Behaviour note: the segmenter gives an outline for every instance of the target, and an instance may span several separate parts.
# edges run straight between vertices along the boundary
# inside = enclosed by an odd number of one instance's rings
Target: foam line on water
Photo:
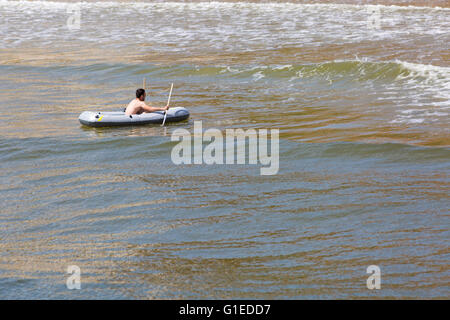
[[[445,8],[437,6],[432,7],[407,5],[409,6],[373,4],[352,4],[330,3],[308,3],[274,2],[264,1],[263,3],[245,2],[231,2],[209,1],[189,2],[163,1],[141,2],[102,1],[98,2],[94,1],[90,2],[84,1],[73,2],[55,1],[48,1],[0,0],[0,6],[11,6],[24,7],[22,6],[45,8],[67,8],[68,6],[79,5],[86,7],[100,7],[100,8],[132,6],[136,8],[161,7],[170,7],[174,8],[185,7],[209,9],[209,8],[218,6],[231,8],[234,7],[251,7],[256,8],[260,7],[271,8],[281,8],[279,7],[296,8],[300,7],[309,8],[330,8],[357,9],[375,7],[385,10],[423,10],[446,11],[450,11],[450,8]]]

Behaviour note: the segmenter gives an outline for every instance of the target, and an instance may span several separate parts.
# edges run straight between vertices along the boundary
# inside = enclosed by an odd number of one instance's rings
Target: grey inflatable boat
[[[131,115],[126,115],[125,112],[99,112],[85,111],[80,114],[79,119],[80,123],[87,126],[96,127],[119,126],[141,125],[148,124],[162,124],[164,116],[164,111],[159,111],[151,113],[146,113]],[[172,107],[167,112],[166,123],[175,122],[186,120],[189,116],[188,110],[182,107]]]

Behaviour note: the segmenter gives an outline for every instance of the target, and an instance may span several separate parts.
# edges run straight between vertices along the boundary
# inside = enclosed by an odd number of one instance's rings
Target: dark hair
[[[140,98],[141,96],[145,94],[145,90],[141,88],[139,89],[137,89],[136,92],[136,98]]]

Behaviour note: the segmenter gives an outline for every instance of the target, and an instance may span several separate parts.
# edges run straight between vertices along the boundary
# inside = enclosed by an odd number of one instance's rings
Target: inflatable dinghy
[[[150,113],[146,113],[131,115],[126,115],[125,112],[99,112],[85,111],[80,114],[79,119],[80,123],[87,126],[95,127],[118,126],[143,125],[146,124],[162,124],[164,117],[164,111],[158,111]],[[169,108],[166,119],[166,123],[173,122],[177,122],[185,120],[190,116],[188,110],[182,107],[172,107],[174,108]]]

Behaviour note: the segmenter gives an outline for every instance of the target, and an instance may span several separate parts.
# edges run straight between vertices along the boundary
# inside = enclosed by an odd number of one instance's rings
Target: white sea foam
[[[392,123],[409,123],[409,124],[440,121],[448,121],[448,113],[444,111],[450,106],[450,67],[445,67],[406,62],[397,60],[396,62],[409,72],[398,76],[396,81],[406,82],[411,91],[415,91],[416,99],[411,99],[410,105],[414,105],[414,108],[401,110]]]
[[[276,70],[287,70],[285,69],[290,70],[292,67],[292,65],[282,65],[280,66],[275,66],[271,69]]]
[[[432,80],[437,81],[444,80],[450,86],[449,78],[450,80],[450,67],[437,66],[415,63],[408,62],[397,60],[395,62],[401,65],[413,73],[409,76],[415,77],[422,77],[428,80]],[[400,75],[399,78],[402,78]],[[407,78],[407,76],[403,78]]]
[[[307,3],[277,2],[264,1],[260,3],[250,2],[231,2],[209,1],[190,2],[176,1],[160,1],[138,2],[128,1],[124,2],[120,1],[70,1],[66,2],[62,1],[44,1],[34,0],[30,1],[26,0],[0,0],[0,5],[5,4],[10,4],[14,3],[18,5],[27,4],[39,6],[43,6],[64,7],[68,5],[75,4],[90,5],[92,6],[103,7],[126,6],[131,5],[139,7],[156,6],[169,6],[173,8],[180,8],[192,6],[208,9],[212,6],[236,7],[245,8],[249,6],[254,7],[262,6],[267,7],[281,7],[285,6],[294,7],[307,7],[318,8],[331,7],[354,8],[359,8],[374,7],[393,10],[430,10],[449,11],[450,8],[444,8],[437,6],[432,7],[422,6],[414,6],[410,5],[406,6],[374,4],[350,4],[328,3]]]
[[[390,123],[394,123],[411,124],[419,124],[424,122],[426,120],[422,118],[409,119],[407,118],[399,118],[391,121],[390,122]]]
[[[253,81],[257,81],[265,77],[265,75],[261,72],[263,71],[259,71],[257,72],[252,75],[253,79]]]
[[[52,41],[63,40],[70,40],[70,36],[62,33],[68,15],[66,11],[69,7],[78,6],[81,10],[81,31],[85,40],[106,43],[105,39],[114,39],[118,42],[143,37],[141,33],[135,34],[139,27],[153,25],[152,35],[157,41],[172,40],[175,35],[181,44],[197,44],[198,39],[203,39],[213,47],[230,50],[230,37],[234,38],[233,45],[235,49],[252,50],[252,46],[264,43],[267,48],[282,44],[332,43],[355,42],[367,39],[393,38],[412,33],[444,36],[449,33],[448,17],[449,9],[420,7],[378,6],[382,11],[380,31],[367,28],[368,11],[366,5],[328,4],[260,3],[244,3],[203,2],[197,3],[167,2],[79,2],[13,1],[0,0],[0,11],[5,14],[6,25],[0,21],[0,34],[12,33],[9,37],[22,37],[26,40],[32,40],[30,34],[37,35],[40,30],[44,37],[51,37]],[[407,20],[411,21],[406,29],[402,26]],[[167,24],[168,17],[171,23]]]

